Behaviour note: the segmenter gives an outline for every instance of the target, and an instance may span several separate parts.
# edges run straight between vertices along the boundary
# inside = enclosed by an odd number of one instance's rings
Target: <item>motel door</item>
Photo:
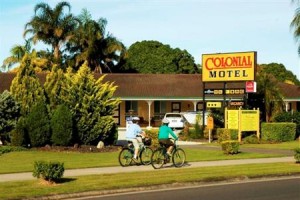
[[[182,112],[181,111],[181,102],[172,102],[171,105],[171,112],[178,113]]]

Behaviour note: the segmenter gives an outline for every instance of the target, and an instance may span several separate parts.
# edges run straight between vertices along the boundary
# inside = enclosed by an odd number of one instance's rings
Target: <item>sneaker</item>
[[[133,161],[137,163],[138,162],[138,158],[132,158]]]

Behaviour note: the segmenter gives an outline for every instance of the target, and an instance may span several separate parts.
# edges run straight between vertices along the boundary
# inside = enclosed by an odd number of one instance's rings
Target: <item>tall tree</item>
[[[278,81],[283,82],[294,83],[292,84],[299,85],[300,87],[300,82],[297,78],[291,71],[287,70],[283,64],[273,63],[269,63],[271,64],[261,64],[260,66],[262,71],[263,71],[268,74],[272,74]]]
[[[89,67],[85,64],[80,67],[76,74],[70,74],[70,70],[69,73],[66,77],[71,80],[69,82],[70,84],[67,89],[69,91],[68,95],[65,95],[63,99],[65,105],[67,105],[72,112],[74,123],[80,142],[87,144],[97,144],[100,140],[104,140],[110,136],[111,131],[114,127],[114,121],[112,117],[114,111],[118,106],[121,100],[117,99],[113,99],[113,95],[116,89],[113,83],[103,83],[104,76],[96,80],[95,81],[94,75],[91,71]]]
[[[51,69],[53,57],[49,52],[43,50],[39,51],[35,51],[37,50],[31,48],[31,43],[29,40],[25,40],[25,44],[24,46],[20,45],[15,45],[11,50],[11,56],[7,57],[3,62],[3,65],[0,67],[4,70],[2,71],[7,71],[12,70],[12,69],[17,72],[18,68],[17,64],[21,62],[26,53],[34,63],[36,72],[47,71]]]
[[[69,3],[65,2],[60,2],[52,9],[48,4],[44,3],[40,3],[35,6],[34,10],[35,14],[31,20],[25,25],[24,38],[28,34],[32,34],[31,41],[35,42],[41,41],[48,45],[51,45],[54,57],[57,63],[61,58],[62,50],[63,45],[71,38],[77,25],[78,25],[78,21],[73,15],[69,13],[65,14],[64,12],[64,8],[68,8],[70,13],[71,7]]]
[[[10,50],[11,56],[7,57],[3,62],[2,66],[0,67],[5,71],[9,71],[13,66],[21,61],[23,57],[27,52],[28,55],[31,51],[31,45],[29,41],[27,40],[25,40],[25,44],[24,46],[20,45],[16,45]]]
[[[270,74],[266,72],[259,70],[259,72],[257,76],[257,80],[258,94],[263,97],[262,102],[264,106],[265,115],[266,119],[265,117],[266,122],[267,122],[271,121],[274,116],[279,112],[281,112],[284,104],[283,101],[283,97],[277,85],[277,80]]]
[[[118,40],[113,35],[105,33],[105,29],[107,24],[107,19],[101,18],[97,21],[93,20],[89,12],[84,8],[80,16],[79,17],[81,24],[76,31],[76,33],[68,45],[68,49],[71,51],[71,56],[74,60],[75,68],[77,68],[86,62],[92,71],[101,72],[112,72],[116,66],[121,60],[125,52],[125,46]]]
[[[175,74],[182,73],[199,73],[193,57],[185,50],[180,50],[179,48],[173,49],[168,45],[165,45],[157,41],[143,41],[141,42],[137,42],[130,46],[127,52],[125,63],[122,67],[123,72],[128,72],[135,73],[133,72],[142,73],[171,73]]]
[[[13,98],[11,94],[6,90],[4,92],[0,94],[0,138],[4,139],[2,135],[2,134],[7,133],[7,134],[14,128],[15,128],[17,121],[20,115],[20,107]]]
[[[50,107],[54,109],[57,106],[61,104],[62,104],[62,96],[66,94],[68,92],[64,89],[66,88],[65,86],[67,83],[67,79],[62,69],[61,69],[56,65],[54,65],[51,72],[47,74],[46,78],[46,82],[44,84],[45,91],[48,103],[49,103]]]
[[[23,116],[27,115],[30,111],[33,105],[34,105],[39,101],[45,101],[45,98],[44,91],[35,73],[34,68],[35,68],[33,63],[29,56],[26,53],[23,58],[20,66],[15,78],[13,80],[10,89],[10,91],[15,100],[20,104],[21,108],[21,113]]]
[[[32,108],[30,112],[28,114],[26,118],[27,129],[30,141],[31,146],[36,147],[42,146],[50,143],[51,132],[50,131],[50,122],[49,115],[46,103],[42,100],[43,101],[38,101]]]
[[[291,28],[294,29],[294,37],[296,41],[296,42],[300,44],[299,41],[300,43],[300,7],[298,7],[295,11],[295,14],[293,19],[290,25]],[[294,3],[298,5],[299,6],[299,0],[292,0],[292,3]],[[299,56],[300,54],[300,46],[299,44],[298,51]]]

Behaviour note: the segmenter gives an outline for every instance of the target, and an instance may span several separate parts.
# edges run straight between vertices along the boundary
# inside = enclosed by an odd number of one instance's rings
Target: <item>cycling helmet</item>
[[[169,120],[165,118],[162,120],[162,123],[167,124],[169,123]]]

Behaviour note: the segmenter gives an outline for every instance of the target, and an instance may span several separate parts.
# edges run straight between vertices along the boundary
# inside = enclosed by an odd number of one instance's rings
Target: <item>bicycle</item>
[[[160,147],[157,148],[153,153],[151,157],[151,165],[152,165],[154,169],[158,169],[162,168],[163,165],[169,162],[170,162],[170,157],[167,153],[167,147],[163,144],[160,143]],[[173,149],[171,153],[172,155],[171,157],[173,165],[176,167],[181,167],[184,165],[186,158],[185,151],[181,148],[179,148],[179,147],[176,140],[175,143],[175,144]]]
[[[134,147],[132,141],[130,141],[126,140],[125,144],[124,144],[120,153],[119,154],[119,163],[123,168],[132,164],[132,162],[136,162],[133,160],[134,154]],[[138,155],[138,159],[140,162],[140,164],[147,165],[151,164],[151,158],[153,151],[149,146],[151,145],[151,138],[143,138],[143,142],[140,146],[139,154]]]

